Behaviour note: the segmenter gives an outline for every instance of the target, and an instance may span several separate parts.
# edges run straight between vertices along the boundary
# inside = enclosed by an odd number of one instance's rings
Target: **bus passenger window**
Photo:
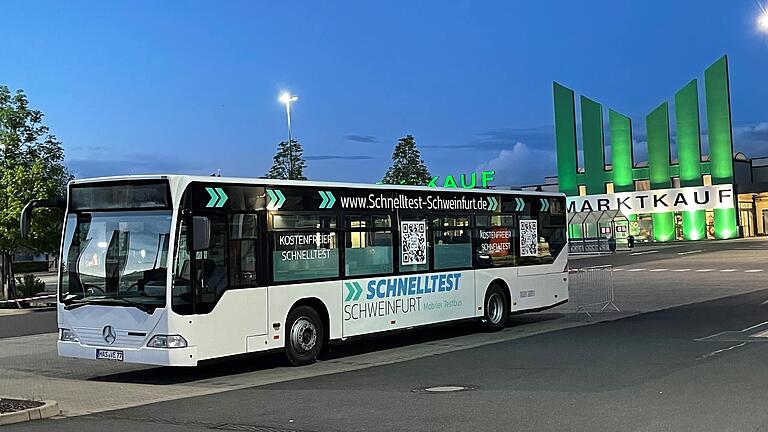
[[[531,211],[531,216],[524,219],[537,221],[537,230],[535,237],[537,252],[534,256],[520,256],[521,265],[552,264],[567,243],[566,234],[565,200],[561,197],[552,197],[547,199],[549,205],[546,211],[539,209]]]
[[[472,266],[472,244],[469,226],[469,216],[447,216],[433,218],[433,223],[432,240],[434,248],[434,269],[438,270],[468,268]]]
[[[475,217],[476,227],[474,239],[475,243],[474,250],[475,267],[479,268],[513,266],[517,265],[518,261],[515,255],[517,236],[516,221],[517,217],[514,215],[494,215],[490,216],[484,215]]]
[[[279,282],[333,278],[339,276],[339,257],[336,232],[329,229],[337,227],[335,217],[308,215],[272,215],[272,226],[274,231],[270,233],[272,252],[272,281]],[[286,230],[278,230],[280,228],[286,228]]]
[[[350,216],[346,218],[345,249],[345,276],[354,276],[388,274],[393,272],[393,257],[391,225],[390,216]]]

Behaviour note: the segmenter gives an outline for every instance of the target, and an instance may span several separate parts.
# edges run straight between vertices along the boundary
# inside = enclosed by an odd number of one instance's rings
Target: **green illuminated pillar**
[[[588,194],[602,194],[606,192],[604,173],[605,169],[603,120],[602,115],[602,105],[583,96],[581,96],[582,139],[584,158],[584,174],[586,190]]]
[[[611,142],[612,168],[612,175],[615,192],[621,192],[634,191],[634,182],[632,170],[633,166],[631,119],[611,109],[609,112],[609,126]]]
[[[646,117],[648,145],[648,155],[649,177],[652,189],[663,189],[671,187],[669,129],[668,103],[664,102]],[[674,240],[675,230],[673,212],[652,213],[654,237],[656,241],[664,242]]]
[[[701,153],[697,85],[695,78],[675,94],[675,108],[677,132],[677,141],[680,179],[681,187],[702,186],[701,167]],[[684,211],[682,215],[683,229],[683,235],[686,240],[698,240],[706,237],[706,219],[704,210],[697,210],[693,211]]]
[[[728,73],[727,56],[724,56],[705,70],[705,89],[711,173],[713,184],[733,184],[733,158]],[[732,238],[738,236],[736,212],[735,208],[714,209],[714,221],[716,238]]]
[[[577,158],[576,126],[575,121],[574,92],[554,81],[553,86],[555,117],[555,129],[557,164],[559,191],[573,197],[578,195],[577,172],[578,163]]]
[[[633,163],[632,130],[631,119],[609,108],[609,126],[611,142],[612,168],[612,178],[614,186],[614,192],[634,192]],[[637,220],[637,214],[631,214],[626,216],[629,222],[633,222]]]

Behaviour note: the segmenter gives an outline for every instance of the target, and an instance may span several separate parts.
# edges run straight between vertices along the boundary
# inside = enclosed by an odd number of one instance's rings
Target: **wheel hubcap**
[[[493,293],[489,298],[487,308],[489,321],[494,324],[498,324],[502,320],[504,311],[504,307],[503,300],[499,294]]]
[[[291,344],[298,352],[305,353],[310,351],[315,347],[317,340],[317,331],[315,326],[311,321],[303,317],[297,320],[293,325],[291,331]]]

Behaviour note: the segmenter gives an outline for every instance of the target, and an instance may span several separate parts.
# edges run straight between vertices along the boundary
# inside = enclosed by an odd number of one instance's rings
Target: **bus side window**
[[[198,314],[211,312],[228,285],[227,258],[227,222],[224,216],[212,214],[208,216],[211,223],[210,247],[206,250],[196,252],[195,263],[195,284],[197,309]]]
[[[538,251],[534,255],[520,257],[520,265],[552,264],[567,243],[565,207],[565,200],[561,197],[548,197],[542,199],[538,198],[529,202],[528,216],[524,216],[522,219],[536,221],[537,232],[535,233],[534,246]],[[543,207],[542,201],[547,201],[547,208]]]
[[[233,214],[230,218],[230,235],[229,248],[230,270],[230,280],[233,287],[242,286],[255,286],[257,282],[258,244],[258,219],[256,214]]]
[[[454,216],[434,217],[432,221],[432,234],[434,265],[434,270],[460,269],[472,267],[472,244],[469,226],[470,218],[468,214],[463,216]]]
[[[176,246],[176,260],[175,260],[171,302],[173,311],[179,314],[192,314],[192,302],[191,279],[190,275],[191,269],[191,259],[187,243],[187,226],[184,219],[180,217],[181,221],[179,228]]]
[[[550,204],[549,211],[545,212],[539,212],[538,218],[539,222],[540,238],[539,242],[540,246],[540,256],[543,263],[553,262],[562,250],[567,242],[566,235],[565,200],[559,196],[555,198],[548,198]]]
[[[393,248],[392,243],[391,220],[390,215],[373,215],[369,216],[345,216],[345,276],[360,276],[393,273]]]
[[[271,229],[270,233],[272,261],[272,282],[288,282],[304,280],[339,278],[339,260],[336,217],[316,214],[271,214]]]
[[[478,215],[475,219],[476,227],[474,237],[474,266],[479,268],[517,266],[519,261],[516,255],[518,236],[516,227],[517,221],[517,214],[510,214]]]

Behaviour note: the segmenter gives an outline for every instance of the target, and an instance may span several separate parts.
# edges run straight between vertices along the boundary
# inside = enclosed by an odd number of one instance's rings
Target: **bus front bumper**
[[[197,366],[197,347],[176,348],[168,349],[153,348],[143,347],[135,349],[127,348],[118,348],[106,346],[98,346],[83,345],[78,342],[58,341],[57,344],[58,355],[62,357],[80,358],[93,360],[97,359],[96,349],[122,352],[122,362],[131,363],[165,366]]]

